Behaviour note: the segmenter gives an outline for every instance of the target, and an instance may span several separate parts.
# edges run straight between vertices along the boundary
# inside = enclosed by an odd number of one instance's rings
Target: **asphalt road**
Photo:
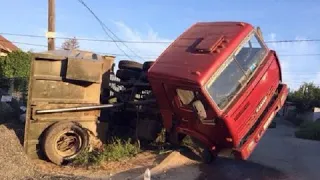
[[[320,142],[294,138],[294,128],[289,126],[283,121],[277,119],[277,127],[274,129],[269,129],[264,136],[249,159],[246,161],[238,161],[220,158],[212,164],[208,165],[201,164],[191,159],[181,155],[173,157],[162,166],[164,170],[160,171],[158,169],[156,174],[152,174],[152,179],[164,179],[168,180],[175,179],[181,179],[185,180],[192,179],[202,180],[206,179],[233,180],[278,180],[282,179],[289,180],[313,180],[320,179]],[[116,176],[112,179],[117,179]]]
[[[287,174],[293,179],[298,180],[313,180],[320,179],[320,169],[319,171],[320,163],[320,141],[315,141],[299,139],[294,137],[294,128],[291,127],[285,124],[279,119],[277,128],[273,129],[270,129],[250,158],[251,161],[267,166],[274,167]]]

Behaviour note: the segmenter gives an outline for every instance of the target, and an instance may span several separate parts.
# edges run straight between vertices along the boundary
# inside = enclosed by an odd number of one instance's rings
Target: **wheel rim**
[[[55,144],[55,149],[57,153],[61,156],[65,158],[69,158],[75,156],[80,150],[82,145],[82,141],[80,135],[77,133],[73,131],[68,131],[63,133],[62,133],[58,136],[57,137]]]

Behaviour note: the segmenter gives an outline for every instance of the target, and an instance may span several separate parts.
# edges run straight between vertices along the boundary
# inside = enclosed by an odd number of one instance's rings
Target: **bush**
[[[31,54],[20,51],[15,51],[11,53],[4,57],[0,57],[0,73],[1,77],[11,78],[16,77],[29,77],[30,68],[31,60]]]
[[[103,162],[113,161],[117,161],[121,160],[125,158],[133,157],[134,156],[140,152],[140,149],[138,145],[132,143],[130,139],[127,141],[123,141],[117,138],[113,140],[108,144],[101,150],[96,149],[90,152],[89,151],[85,151],[77,156],[72,163],[74,165],[85,166],[94,165],[98,165],[102,163]]]
[[[295,132],[295,136],[299,138],[306,139],[315,140],[319,140],[320,142],[320,122],[306,122],[302,124],[301,125],[297,131]]]
[[[304,122],[304,119],[300,117],[294,117],[289,120],[289,121],[293,123],[294,125],[299,126]]]

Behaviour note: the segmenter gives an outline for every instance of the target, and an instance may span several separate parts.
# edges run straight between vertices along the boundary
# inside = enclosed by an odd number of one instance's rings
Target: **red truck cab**
[[[263,41],[260,35],[252,25],[244,22],[203,22],[195,24],[187,30],[172,43],[158,58],[148,71],[148,78],[162,115],[164,126],[168,132],[188,135],[200,141],[213,155],[225,149],[231,149],[235,157],[242,159],[248,158],[278,111],[285,102],[288,92],[287,85],[282,83],[280,63],[275,51],[269,49]]]

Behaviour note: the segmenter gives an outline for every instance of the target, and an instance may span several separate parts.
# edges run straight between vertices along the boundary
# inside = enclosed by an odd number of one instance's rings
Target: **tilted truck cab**
[[[33,55],[32,59],[30,77],[24,143],[25,150],[30,157],[37,158],[46,158],[57,164],[62,164],[75,158],[85,149],[102,144],[96,141],[96,136],[103,142],[107,142],[105,137],[120,136],[153,143],[162,132],[166,132],[166,141],[176,145],[187,135],[203,150],[200,154],[205,161],[209,162],[218,154],[232,155],[237,158],[244,159],[248,158],[278,111],[285,102],[288,92],[287,86],[282,82],[280,63],[275,51],[269,49],[263,41],[261,33],[248,23],[240,22],[205,22],[195,24],[180,36],[153,62],[140,63],[135,61],[121,60],[118,64],[118,71],[114,73],[112,66],[115,57],[107,56],[100,56],[94,53],[79,51],[52,51]]]
[[[280,63],[275,51],[269,49],[263,41],[260,35],[250,24],[242,22],[207,22],[203,23],[196,23],[179,37],[164,51],[148,71],[148,79],[158,103],[163,118],[164,126],[167,130],[177,134],[188,134],[201,142],[214,154],[225,149],[232,149],[234,156],[243,159],[247,159],[273,119],[275,115],[284,103],[288,92],[287,86],[282,81]]]

